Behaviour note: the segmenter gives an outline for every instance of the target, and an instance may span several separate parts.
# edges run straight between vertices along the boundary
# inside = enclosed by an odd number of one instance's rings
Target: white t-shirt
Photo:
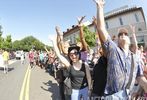
[[[3,66],[4,63],[2,54],[0,54],[0,67],[4,67]]]

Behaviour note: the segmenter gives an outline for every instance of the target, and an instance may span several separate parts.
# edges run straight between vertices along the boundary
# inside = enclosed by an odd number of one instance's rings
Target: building
[[[128,25],[135,25],[136,33],[137,40],[139,45],[145,45],[143,46],[147,47],[147,31],[146,22],[143,10],[141,7],[130,7],[130,8],[127,6],[122,6],[124,7],[119,8],[105,14],[105,24],[106,28],[108,31],[111,37],[112,36],[116,36],[117,38],[118,30],[119,28],[124,27],[128,29],[130,38],[132,38],[132,34],[131,36],[132,30],[130,30],[130,26]],[[64,35],[64,39],[66,40],[70,39],[72,44],[73,43],[77,42],[75,40],[75,39],[79,34],[79,30],[77,25],[73,25],[71,29],[67,29],[67,31],[62,35]],[[94,23],[88,23],[90,24],[86,24],[92,32],[95,32],[96,30],[93,24]]]

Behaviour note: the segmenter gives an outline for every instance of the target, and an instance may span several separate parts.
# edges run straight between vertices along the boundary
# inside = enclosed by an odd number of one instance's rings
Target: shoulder
[[[82,62],[82,65],[84,65],[86,69],[89,69],[89,66],[87,62]]]

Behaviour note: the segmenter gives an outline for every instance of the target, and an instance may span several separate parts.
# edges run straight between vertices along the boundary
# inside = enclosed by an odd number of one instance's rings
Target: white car
[[[21,59],[21,57],[22,51],[16,51],[15,53],[16,59]]]

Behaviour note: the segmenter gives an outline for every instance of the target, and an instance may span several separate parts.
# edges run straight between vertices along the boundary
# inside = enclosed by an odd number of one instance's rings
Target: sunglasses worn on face
[[[72,56],[77,55],[75,56],[79,55],[79,52],[73,52],[75,53],[70,53],[69,56]]]
[[[122,36],[124,34],[126,36],[128,36],[128,33],[119,33],[119,36]]]

